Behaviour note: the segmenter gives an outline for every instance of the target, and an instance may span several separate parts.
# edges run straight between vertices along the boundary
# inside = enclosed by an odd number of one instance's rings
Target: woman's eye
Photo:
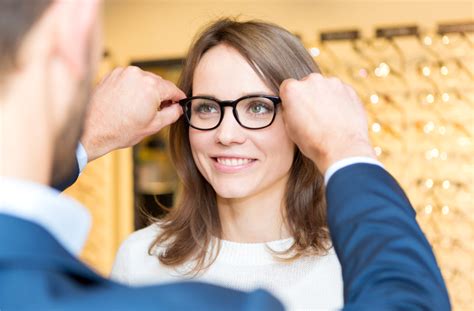
[[[272,106],[271,108],[268,104],[259,102],[255,102],[251,104],[249,108],[250,108],[250,112],[256,114],[263,114],[272,112]]]
[[[200,103],[202,104],[198,104],[194,110],[198,113],[206,113],[206,114],[210,113],[214,113],[218,112],[218,109],[215,104],[209,103],[211,104],[204,103]]]

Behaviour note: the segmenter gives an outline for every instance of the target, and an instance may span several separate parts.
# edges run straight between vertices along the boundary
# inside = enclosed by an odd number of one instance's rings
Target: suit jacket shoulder
[[[124,286],[101,277],[70,254],[42,227],[33,223],[11,216],[0,214],[0,307],[1,311],[18,310],[182,310],[283,310],[282,305],[270,294],[262,290],[247,293],[196,282],[187,282],[155,286],[135,288]]]
[[[381,167],[369,164],[355,164],[341,169],[332,176],[327,185],[326,194],[328,209],[328,224],[335,249],[343,268],[345,310],[451,310],[447,290],[429,243],[420,228],[416,220],[416,215],[408,199],[401,188],[392,176]]]

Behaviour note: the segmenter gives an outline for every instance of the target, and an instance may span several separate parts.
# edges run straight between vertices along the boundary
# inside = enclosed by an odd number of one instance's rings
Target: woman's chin
[[[241,188],[239,189],[228,189],[230,188],[224,189],[217,189],[215,188],[216,193],[218,197],[225,199],[239,199],[244,198],[250,195],[250,191]]]

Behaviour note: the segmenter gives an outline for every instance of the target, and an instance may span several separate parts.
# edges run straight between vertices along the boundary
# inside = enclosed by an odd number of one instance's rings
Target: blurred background
[[[433,248],[448,286],[454,310],[473,310],[474,300],[474,71],[474,1],[334,0],[132,0],[107,0],[104,9],[105,52],[99,77],[115,67],[133,64],[173,81],[177,81],[186,52],[194,36],[203,26],[220,17],[237,17],[241,20],[259,19],[279,24],[298,36],[326,75],[339,77],[354,87],[365,104],[369,114],[369,128],[375,151],[388,170],[400,181],[417,212],[417,217]],[[147,225],[144,213],[160,216],[164,213],[157,202],[171,207],[177,183],[176,175],[167,155],[166,130],[145,140],[132,149],[117,151],[89,164],[75,185],[66,191],[89,208],[93,216],[93,227],[82,258],[101,273],[107,275],[110,271],[117,248],[127,235]]]

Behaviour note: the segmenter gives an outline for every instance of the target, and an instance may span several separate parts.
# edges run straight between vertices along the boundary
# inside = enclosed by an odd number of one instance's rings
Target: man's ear
[[[55,0],[51,8],[51,14],[55,14],[55,31],[56,51],[70,68],[72,74],[77,78],[82,77],[87,70],[89,64],[87,62],[88,60],[86,55],[90,54],[89,48],[91,48],[90,43],[94,35],[92,32],[98,31],[100,7],[101,0]]]

